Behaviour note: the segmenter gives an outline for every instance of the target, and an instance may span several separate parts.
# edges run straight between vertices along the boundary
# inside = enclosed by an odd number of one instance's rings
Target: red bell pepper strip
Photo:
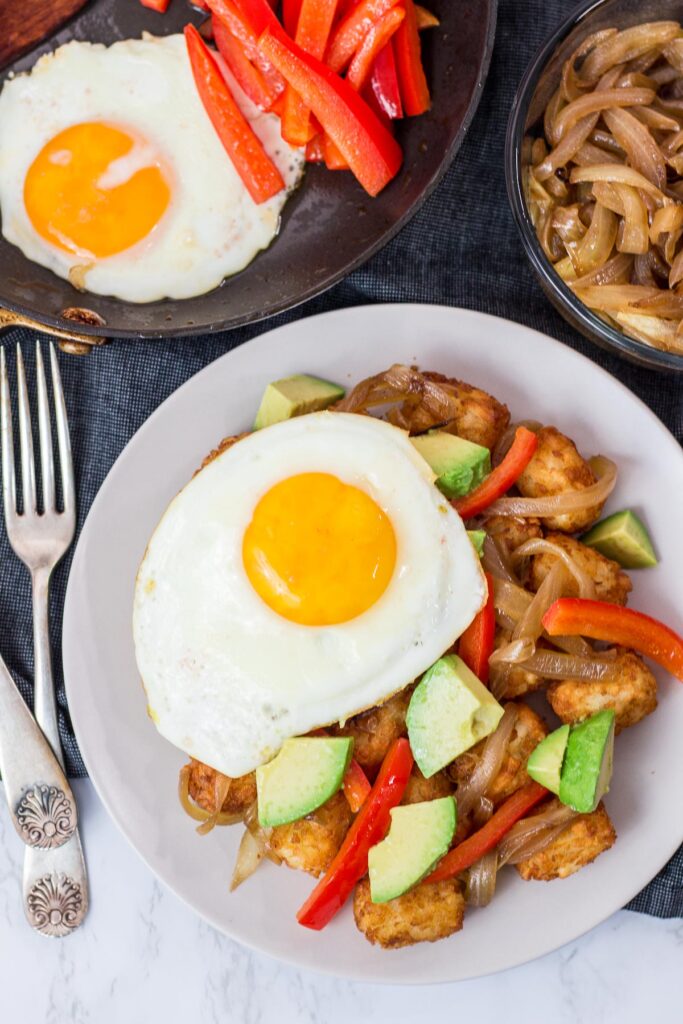
[[[355,759],[351,759],[343,780],[343,791],[350,808],[353,813],[358,813],[364,803],[372,788],[371,784],[362,768]]]
[[[393,119],[402,118],[403,112],[395,60],[393,41],[391,41],[378,53],[373,67],[371,79],[371,85],[374,96],[387,117]]]
[[[663,623],[643,613],[614,604],[602,601],[574,598],[561,598],[554,602],[543,617],[542,622],[544,628],[550,636],[563,635],[578,635],[634,649],[647,656],[683,682],[683,638]]]
[[[538,443],[536,435],[525,427],[518,427],[512,445],[499,465],[469,494],[452,502],[453,506],[463,519],[473,518],[504,494],[517,480],[532,459]]]
[[[458,653],[460,657],[481,682],[487,685],[489,680],[489,659],[493,651],[495,631],[495,615],[493,595],[493,579],[490,573],[486,573],[488,592],[486,603],[460,638],[458,649]]]
[[[260,33],[256,31],[236,0],[207,0],[213,15],[213,21],[220,21],[231,34],[241,43],[246,58],[259,69],[266,80],[270,91],[276,97],[283,93],[285,88],[285,83],[283,78],[261,52],[258,46],[258,40]],[[266,7],[277,25],[277,21],[266,3]]]
[[[515,823],[526,815],[529,810],[550,793],[547,789],[534,781],[530,781],[518,790],[501,805],[484,826],[456,846],[444,856],[436,868],[424,881],[429,882],[439,882],[453,877],[471,866],[487,853],[495,848]]]
[[[258,38],[268,29],[275,35],[284,35],[282,27],[267,0],[236,0],[237,5]]]
[[[419,115],[428,110],[431,104],[430,95],[421,59],[421,48],[413,0],[402,0],[405,6],[406,16],[394,38],[394,43],[400,87],[404,111],[409,116]]]
[[[300,95],[342,154],[356,177],[370,195],[376,195],[397,173],[402,161],[402,153],[398,144],[358,94],[319,60],[305,53],[279,29],[277,36],[266,31],[258,43],[262,51]]]
[[[324,138],[324,156],[325,164],[328,170],[349,170],[349,166],[339,149],[327,134]]]
[[[277,94],[270,85],[263,74],[257,66],[251,62],[245,54],[242,43],[232,34],[223,21],[213,15],[212,20],[214,40],[220,53],[237,82],[251,101],[263,110],[271,109],[277,98]]]
[[[194,79],[204,107],[223,145],[245,186],[256,203],[263,203],[284,188],[284,182],[280,173],[266,153],[260,141],[237,105],[215,60],[193,25],[186,25],[184,32]]]
[[[319,59],[323,57],[327,44],[337,5],[337,0],[302,0],[295,38],[295,42],[307,53]],[[290,145],[297,146],[305,145],[314,133],[311,127],[309,109],[295,90],[289,84],[286,89],[281,131],[283,137]]]
[[[349,11],[336,28],[330,40],[324,62],[335,72],[340,72],[344,70],[374,24],[389,10],[397,4],[398,0],[362,0],[359,4]]]
[[[368,871],[368,850],[383,839],[390,825],[390,810],[401,801],[413,766],[413,758],[407,738],[399,738],[393,743],[385,757],[376,780],[360,811],[354,820],[338,852],[327,871],[298,912],[297,919],[300,924],[318,931],[326,926],[350,896],[355,885]]]
[[[321,133],[317,133],[307,144],[306,149],[306,161],[310,163],[317,163],[324,162],[324,137]]]
[[[142,6],[160,13],[165,13],[171,0],[139,0]]]
[[[285,30],[291,38],[295,37],[300,12],[302,4],[302,0],[283,0],[282,7],[282,20]]]
[[[348,68],[346,77],[352,87],[360,92],[370,76],[375,59],[379,53],[385,47],[404,19],[406,10],[400,6],[394,6],[372,26],[354,55]]]

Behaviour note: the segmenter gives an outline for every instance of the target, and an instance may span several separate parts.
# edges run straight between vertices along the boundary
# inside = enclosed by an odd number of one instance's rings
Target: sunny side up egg
[[[241,776],[273,757],[285,739],[349,717],[384,700],[417,678],[453,644],[485,602],[486,585],[479,561],[459,516],[436,488],[433,473],[402,430],[370,417],[323,411],[290,420],[248,435],[213,460],[171,502],[149,543],[137,577],[134,602],[134,638],[137,663],[147,695],[149,713],[160,732],[180,749],[230,776]]]
[[[140,40],[121,41],[109,46],[74,41],[41,58],[30,72],[7,81],[0,95],[0,206],[3,236],[32,260],[86,290],[144,303],[166,297],[179,299],[205,293],[247,265],[277,234],[282,206],[302,175],[303,154],[282,141],[277,117],[259,112],[233,83],[238,102],[283,177],[287,188],[260,206],[252,200],[216,134],[197,94],[184,39],[181,35],[158,38],[146,35]]]

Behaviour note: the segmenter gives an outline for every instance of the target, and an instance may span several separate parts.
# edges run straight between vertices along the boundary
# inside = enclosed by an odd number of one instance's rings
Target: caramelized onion
[[[457,786],[457,805],[459,818],[464,818],[486,794],[487,790],[500,771],[517,717],[517,710],[514,704],[508,704],[496,729],[486,740],[481,757],[468,780]]]
[[[265,855],[265,847],[252,833],[249,829],[245,828],[240,844],[230,884],[231,893],[257,870]]]
[[[578,817],[577,812],[564,805],[554,805],[536,815],[523,819],[515,824],[504,837],[498,847],[498,866],[502,867],[506,863],[515,864],[532,856],[545,848]]]
[[[559,560],[569,574],[573,576],[576,582],[580,597],[591,599],[595,598],[595,587],[593,581],[572,556],[560,545],[548,540],[540,538],[532,538],[525,542],[516,549],[513,556],[513,563],[524,557],[540,554],[549,555]]]
[[[588,681],[615,680],[621,676],[621,670],[615,661],[615,652],[593,653],[587,656],[545,649],[536,650],[526,658],[509,663],[547,679],[560,680],[572,679]]]
[[[590,85],[596,83],[603,74],[616,65],[635,60],[655,48],[663,47],[677,36],[680,30],[679,24],[670,20],[643,24],[623,30],[601,43],[586,57],[579,71],[579,84]]]
[[[469,869],[465,894],[467,903],[471,906],[478,907],[485,907],[490,903],[495,892],[498,866],[498,851],[494,849],[486,854]]]
[[[514,583],[518,583],[513,571],[507,559],[496,540],[491,534],[487,534],[483,546],[482,562],[484,569],[491,573],[494,577]]]
[[[186,814],[194,820],[201,822],[197,829],[200,834],[205,834],[212,829],[215,825],[222,826],[234,824],[242,820],[242,816],[238,814],[228,814],[221,811],[209,811],[199,806],[193,802],[189,794],[190,766],[186,764],[179,772],[178,795],[181,805]],[[227,786],[224,793],[227,795]],[[227,777],[220,776],[223,780]],[[222,808],[222,799],[220,805]]]
[[[615,486],[617,474],[616,464],[601,455],[589,461],[597,479],[596,483],[582,490],[565,491],[559,494],[537,498],[507,497],[499,499],[490,506],[488,511],[490,515],[505,515],[525,517],[550,517],[583,510],[603,504]]]
[[[627,110],[619,109],[612,109],[603,111],[603,118],[615,138],[626,154],[630,164],[660,190],[666,188],[666,169],[665,162],[659,147],[646,126],[644,125]]]

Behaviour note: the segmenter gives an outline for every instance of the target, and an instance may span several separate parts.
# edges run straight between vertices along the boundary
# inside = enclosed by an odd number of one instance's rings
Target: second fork
[[[17,390],[23,510],[18,512],[10,393],[4,349],[0,349],[0,424],[3,478],[3,500],[8,538],[15,553],[25,564],[31,574],[33,598],[34,670],[34,710],[36,719],[59,761],[63,764],[50,653],[48,610],[50,576],[70,545],[75,532],[76,504],[73,468],[67,417],[55,348],[50,344],[50,356],[63,502],[63,511],[57,508],[50,408],[40,342],[36,346],[37,405],[42,492],[42,512],[38,507],[31,413],[22,352],[17,344]],[[43,934],[55,936],[67,935],[82,922],[88,907],[87,877],[79,835],[77,830],[70,840],[55,850],[26,849],[24,864],[24,908],[30,923]]]

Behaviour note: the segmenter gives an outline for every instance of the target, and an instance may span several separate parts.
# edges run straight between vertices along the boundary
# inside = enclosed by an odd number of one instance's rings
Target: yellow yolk
[[[170,199],[170,188],[161,169],[145,151],[145,143],[117,128],[104,123],[90,122],[75,125],[59,133],[44,146],[30,167],[24,182],[24,204],[31,222],[38,234],[52,244],[75,254],[103,258],[116,254],[134,245],[148,235],[164,214]]]
[[[253,587],[270,608],[287,619],[303,625],[322,626],[345,622],[367,611],[383,594],[393,574],[396,558],[396,539],[390,520],[370,496],[358,488],[344,483],[333,475],[322,473],[305,473],[288,478],[273,486],[258,502],[243,541],[243,561],[249,579]]]

